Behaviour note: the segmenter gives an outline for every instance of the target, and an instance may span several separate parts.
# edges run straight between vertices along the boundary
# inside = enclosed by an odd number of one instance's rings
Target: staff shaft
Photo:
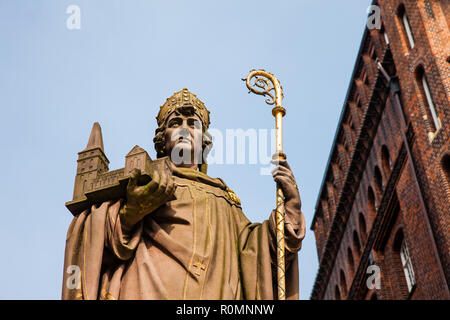
[[[276,231],[277,241],[277,272],[278,294],[278,300],[285,300],[285,242],[284,229],[285,219],[284,196],[282,191],[280,187],[277,187],[276,194],[276,225],[277,233]],[[276,139],[276,151],[280,158],[285,158],[283,153],[282,142],[282,120],[283,114],[280,112],[275,113]]]
[[[276,151],[280,159],[285,159],[286,157],[283,152],[282,139],[282,118],[286,112],[282,105],[283,94],[281,85],[278,79],[272,74],[261,69],[259,70],[251,70],[244,80],[249,90],[254,93],[268,97],[265,103],[276,106],[272,110],[272,114],[275,118],[276,136]],[[277,264],[277,289],[278,300],[286,300],[285,287],[285,240],[284,231],[285,217],[284,196],[281,188],[277,186],[276,193],[276,218]]]

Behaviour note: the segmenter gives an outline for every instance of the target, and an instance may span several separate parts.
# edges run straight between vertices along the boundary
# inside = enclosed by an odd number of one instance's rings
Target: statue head
[[[208,153],[212,147],[212,139],[208,131],[210,122],[209,113],[203,102],[198,99],[195,94],[191,93],[186,87],[183,90],[176,92],[170,97],[166,101],[161,107],[156,119],[158,124],[153,141],[158,158],[169,156],[176,165],[180,165],[173,158],[174,154],[178,155],[183,152],[192,154],[189,158],[194,164],[198,165],[199,169],[206,173],[206,158]]]

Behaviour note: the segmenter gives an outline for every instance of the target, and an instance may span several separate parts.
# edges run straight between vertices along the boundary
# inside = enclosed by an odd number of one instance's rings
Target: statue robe
[[[251,223],[242,212],[239,200],[221,179],[210,177],[198,171],[178,168],[173,173],[176,199],[168,202],[146,216],[127,235],[122,228],[119,213],[123,201],[108,201],[83,212],[74,218],[69,228],[66,242],[62,299],[240,299],[277,299],[276,278],[276,256],[275,211],[271,213],[270,218],[262,223]],[[305,224],[302,212],[294,214],[286,214],[285,234],[286,240],[286,299],[298,299],[298,252],[305,234]]]

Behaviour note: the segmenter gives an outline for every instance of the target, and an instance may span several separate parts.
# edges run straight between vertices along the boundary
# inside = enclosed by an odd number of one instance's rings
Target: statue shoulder
[[[226,183],[220,178],[216,178],[219,180],[223,183],[224,188],[225,198],[231,203],[239,207],[241,207],[241,201],[240,199],[232,189],[228,187]]]
[[[226,187],[225,192],[225,196],[229,202],[230,201],[233,204],[239,207],[241,207],[241,203],[240,199],[233,190],[232,190],[228,187]]]

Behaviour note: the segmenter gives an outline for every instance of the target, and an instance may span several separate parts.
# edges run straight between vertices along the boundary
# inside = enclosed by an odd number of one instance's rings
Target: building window
[[[382,26],[381,31],[380,31],[383,36],[385,43],[386,46],[389,45],[389,39],[385,29],[384,26]]]
[[[403,269],[408,289],[408,292],[411,292],[415,285],[416,284],[415,279],[414,273],[409,253],[405,239],[403,239],[401,246],[400,252],[400,256]]]
[[[438,117],[434,102],[432,97],[431,92],[423,67],[419,67],[417,70],[417,79],[420,90],[422,95],[426,101],[426,118],[432,132],[436,132],[441,126],[440,121]]]
[[[383,170],[387,181],[390,174],[391,166],[391,161],[388,149],[385,144],[384,146],[383,144],[381,151],[382,164]]]
[[[328,223],[332,218],[331,214],[327,200],[323,200],[322,198],[321,203],[321,208],[322,206],[324,220],[328,221],[326,222]]]
[[[446,154],[442,159],[442,167],[445,174],[445,178],[446,178],[448,183],[450,184],[450,154]]]
[[[398,16],[402,24],[404,33],[405,33],[408,40],[409,45],[410,49],[413,49],[415,45],[414,39],[411,27],[407,16],[406,13],[404,5],[400,5],[398,12]]]
[[[356,231],[353,231],[353,245],[356,251],[356,255],[358,260],[361,252],[361,247],[359,239],[359,237]]]
[[[367,235],[365,219],[364,215],[360,212],[359,215],[359,231],[360,231],[363,244],[363,246],[364,246],[367,239]]]
[[[348,262],[352,273],[354,273],[355,269],[355,265],[352,251],[350,247],[348,247],[347,250]]]
[[[335,289],[335,300],[341,300],[341,296],[340,291],[338,286],[336,284]]]
[[[369,218],[373,220],[375,217],[377,209],[375,197],[372,187],[369,187],[368,190],[368,202]]]
[[[396,234],[394,238],[393,247],[393,258],[392,262],[393,272],[397,281],[399,292],[403,298],[408,298],[410,295],[416,284],[415,277],[409,252],[402,228],[399,229]],[[400,207],[396,206],[396,211],[398,211]]]
[[[442,169],[446,193],[450,196],[450,153],[446,153],[442,158],[441,163],[441,167]]]
[[[347,288],[345,275],[342,269],[340,271],[340,285],[342,289],[342,295],[343,297],[347,295]]]
[[[377,188],[377,190],[380,194],[381,195],[383,191],[383,184],[381,172],[378,166],[375,166],[374,174],[375,184]]]
[[[332,169],[334,180],[335,181],[341,186],[343,181],[342,180],[342,176],[343,176],[342,172],[342,168],[340,163],[340,159],[337,159],[337,163],[333,163],[332,165]]]
[[[362,105],[359,99],[359,97],[358,97],[355,104],[356,106],[356,110],[358,115],[359,121],[359,123],[360,125],[363,119],[363,114]]]

